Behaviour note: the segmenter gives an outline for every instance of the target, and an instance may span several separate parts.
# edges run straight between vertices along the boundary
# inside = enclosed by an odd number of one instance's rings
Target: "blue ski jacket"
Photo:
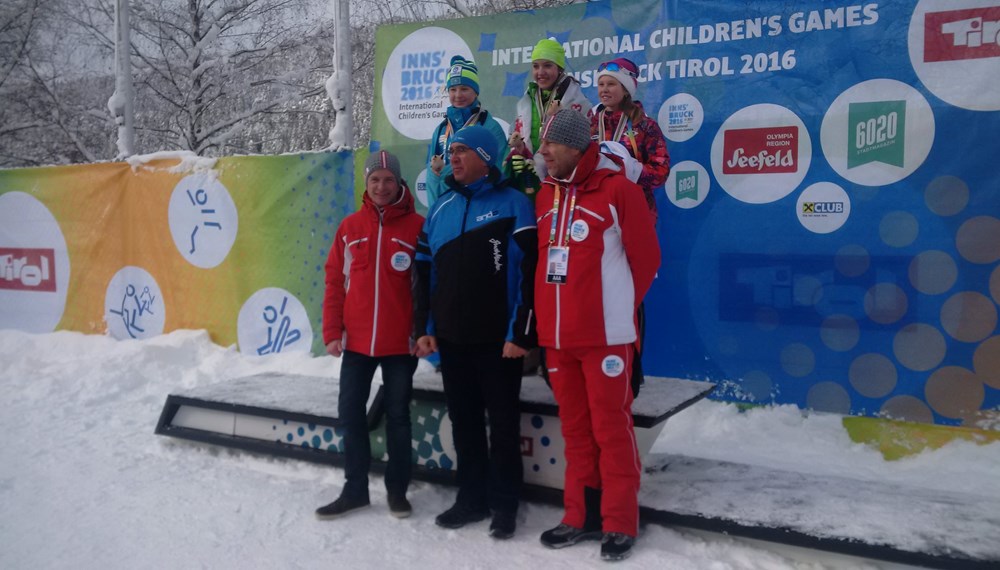
[[[492,166],[489,175],[468,186],[461,185],[450,175],[445,179],[448,189],[430,209],[417,243],[414,306],[414,337],[434,335],[455,343],[468,344],[510,341],[528,350],[537,345],[533,306],[535,265],[537,260],[537,233],[533,205],[525,195],[500,180],[500,171]]]

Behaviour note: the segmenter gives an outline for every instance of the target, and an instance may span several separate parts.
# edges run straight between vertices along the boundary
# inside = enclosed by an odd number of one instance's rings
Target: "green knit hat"
[[[550,38],[540,40],[533,49],[531,56],[531,61],[542,60],[546,60],[554,62],[560,69],[565,69],[566,65],[565,56],[565,51],[562,45],[554,39]]]
[[[459,85],[465,85],[473,89],[478,96],[480,91],[478,77],[478,69],[476,65],[473,61],[464,59],[461,55],[456,55],[451,59],[447,82],[447,88]]]

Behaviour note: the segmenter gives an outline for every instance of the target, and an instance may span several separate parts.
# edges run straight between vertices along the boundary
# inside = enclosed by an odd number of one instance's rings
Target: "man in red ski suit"
[[[619,560],[629,556],[638,530],[638,493],[641,471],[631,412],[633,397],[630,378],[636,335],[636,309],[650,286],[661,261],[652,214],[639,187],[620,173],[621,166],[599,152],[597,143],[591,140],[589,121],[577,112],[563,109],[549,119],[543,128],[541,152],[549,172],[537,197],[539,263],[534,282],[539,344],[546,348],[548,373],[559,407],[566,458],[564,502],[565,514],[560,525],[542,534],[541,541],[551,548],[567,547],[581,540],[602,538],[601,556],[606,560]]]
[[[326,286],[323,309],[323,334],[328,354],[342,357],[338,403],[338,416],[344,429],[345,485],[338,500],[315,511],[318,518],[331,519],[369,505],[368,478],[371,456],[366,407],[375,369],[382,367],[388,460],[385,477],[390,513],[399,519],[410,515],[411,507],[405,496],[411,476],[411,454],[412,440],[410,414],[413,375],[418,361],[411,353],[413,299],[411,289],[417,239],[425,219],[415,212],[413,196],[401,177],[399,160],[385,150],[370,155],[365,165],[366,187],[361,210],[345,218],[337,230],[326,264]]]

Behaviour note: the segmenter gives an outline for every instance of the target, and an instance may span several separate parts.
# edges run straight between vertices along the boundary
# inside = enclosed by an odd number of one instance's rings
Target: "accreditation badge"
[[[552,246],[548,248],[546,283],[562,284],[566,283],[568,272],[568,257],[569,251],[568,247],[560,247]]]

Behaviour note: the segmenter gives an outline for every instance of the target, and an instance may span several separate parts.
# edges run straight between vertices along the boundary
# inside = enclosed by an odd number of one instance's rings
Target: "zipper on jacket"
[[[460,249],[459,252],[459,260],[463,265],[461,274],[465,275],[467,270],[464,266],[465,258],[465,248],[466,242],[465,235],[466,231],[468,214],[471,206],[472,197],[471,195],[466,198],[466,203],[463,216],[461,230],[459,236]],[[461,300],[461,306],[465,308],[465,289],[463,286],[463,297]]]
[[[380,280],[381,252],[383,224],[383,212],[379,210],[379,226],[377,242],[375,272],[375,284],[373,318],[372,335],[370,351],[370,355],[374,357],[377,334],[379,300]]]
[[[556,246],[566,241],[566,236],[569,229],[567,226],[570,209],[568,203],[560,212],[556,212]],[[561,294],[560,296],[561,285],[555,284],[555,290],[556,319],[555,330],[555,344],[557,349],[561,349],[561,337],[560,333],[561,325]],[[560,227],[562,231],[559,231]]]

